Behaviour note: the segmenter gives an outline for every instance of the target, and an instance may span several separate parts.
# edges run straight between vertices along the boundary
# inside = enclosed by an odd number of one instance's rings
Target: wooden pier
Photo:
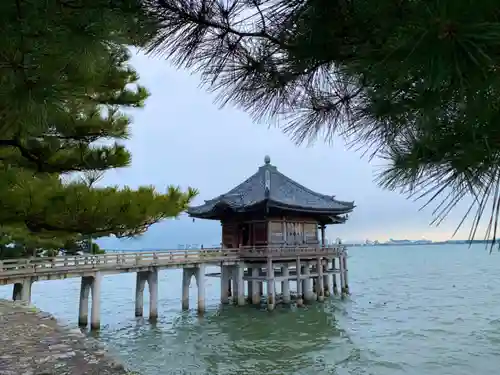
[[[135,316],[143,316],[143,297],[146,284],[148,285],[150,300],[149,318],[155,320],[158,315],[158,272],[164,269],[183,268],[182,295],[182,309],[189,309],[189,287],[193,275],[198,286],[198,312],[205,311],[205,276],[215,276],[221,279],[221,303],[226,304],[231,302],[240,306],[247,304],[260,304],[263,296],[264,283],[267,287],[267,305],[269,310],[273,310],[276,303],[276,283],[281,283],[282,297],[283,303],[291,303],[290,281],[297,281],[297,305],[302,306],[305,302],[322,301],[331,294],[345,296],[349,293],[345,246],[340,245],[329,247],[300,247],[182,250],[175,250],[152,252],[127,252],[98,255],[62,256],[50,258],[12,259],[0,261],[0,285],[13,284],[13,299],[30,303],[32,284],[37,281],[46,280],[57,280],[80,276],[81,280],[78,321],[80,326],[88,326],[89,295],[91,298],[91,314],[90,321],[92,329],[100,329],[100,306],[101,278],[106,275],[135,272],[137,276],[135,295]],[[206,266],[220,266],[220,272],[215,274],[205,274]],[[254,259],[256,253],[260,254],[258,262]],[[261,260],[263,255],[267,261]]]
[[[342,245],[326,246],[325,227],[332,224],[344,224],[355,207],[354,202],[340,201],[333,196],[314,192],[279,172],[266,155],[263,165],[251,176],[229,191],[199,206],[188,208],[188,214],[194,219],[219,220],[222,228],[222,248],[210,249],[125,253],[85,256],[5,260],[0,263],[0,284],[14,284],[13,299],[30,301],[32,283],[38,280],[47,280],[81,276],[79,319],[80,325],[88,325],[88,300],[91,295],[91,328],[96,329],[100,326],[99,300],[102,275],[131,272],[137,272],[135,316],[143,316],[143,291],[147,283],[150,296],[149,318],[154,319],[158,316],[158,271],[167,268],[183,268],[182,295],[182,308],[189,308],[189,285],[194,275],[198,288],[198,311],[205,311],[205,266],[210,265],[220,265],[220,273],[213,275],[221,278],[221,303],[229,303],[230,299],[238,305],[261,303],[265,283],[268,310],[273,310],[276,304],[276,282],[281,283],[282,302],[291,303],[290,280],[297,281],[296,305],[301,306],[306,302],[315,300],[322,301],[331,294],[349,295],[346,248]]]

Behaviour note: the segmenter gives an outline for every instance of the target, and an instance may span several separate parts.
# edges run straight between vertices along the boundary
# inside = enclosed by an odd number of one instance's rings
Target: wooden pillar
[[[345,290],[344,267],[343,256],[342,253],[339,257],[339,265],[340,285],[340,292],[341,298],[344,298],[345,296]]]
[[[189,308],[189,292],[190,284],[193,273],[193,272],[192,268],[183,268],[182,273],[182,297],[181,306],[183,310],[188,310]]]
[[[268,296],[267,301],[267,307],[269,311],[270,311],[274,310],[275,304],[275,286],[274,269],[271,258],[268,258],[267,263],[267,292]]]
[[[28,304],[32,303],[31,302],[31,298],[32,284],[33,282],[31,277],[27,278],[26,278],[20,283],[15,283],[13,287],[13,291],[12,296],[13,301],[20,301],[25,302]]]
[[[198,302],[197,309],[199,313],[201,313],[205,311],[205,264],[199,264],[195,272],[195,276],[197,284],[198,294]]]
[[[303,293],[304,295],[304,299],[307,303],[314,300],[314,294],[312,286],[311,270],[311,266],[310,262],[305,262],[304,269],[304,277],[305,275],[304,284],[304,289]]]
[[[347,258],[347,253],[344,253],[343,260],[344,279],[344,292],[347,296],[348,295],[350,294],[348,281],[348,277]]]
[[[237,265],[234,265],[230,267],[231,282],[230,289],[230,293],[233,298],[232,299],[232,303],[237,305],[238,301],[238,293],[239,295],[238,289],[239,285],[238,284]]]
[[[264,281],[260,281],[262,282],[259,282],[259,294],[261,298],[261,300],[264,296]],[[266,274],[262,268],[259,268],[259,274],[264,280],[266,275]]]
[[[230,283],[230,279],[229,270],[228,266],[225,266],[221,264],[221,303],[224,304],[228,304],[229,302],[229,296],[230,292],[228,287],[228,283]]]
[[[324,287],[323,266],[323,260],[320,256],[317,261],[317,271],[318,275],[317,282],[317,286],[316,291],[317,295],[317,299],[320,303],[324,301]]]
[[[282,275],[285,279],[282,282],[282,287],[283,303],[288,304],[291,302],[290,289],[289,270],[289,266],[290,265],[286,264],[282,267]]]
[[[252,293],[251,297],[252,301],[252,304],[259,305],[260,305],[261,301],[262,293],[262,281],[253,280],[251,281],[252,287]],[[252,276],[252,277],[256,277],[260,276],[260,268],[251,268]]]
[[[92,278],[91,291],[91,297],[92,295],[91,304],[91,330],[100,330],[100,303],[101,285],[101,281],[102,277],[98,271]]]
[[[157,268],[153,268],[152,270],[148,272],[148,277],[149,299],[149,319],[153,321],[157,319],[158,315],[158,272]]]
[[[19,301],[23,298],[21,297],[23,285],[22,283],[15,283],[13,286],[12,300],[15,301]]]
[[[336,297],[339,293],[337,281],[337,275],[336,262],[336,258],[333,258],[332,261],[332,268],[334,271],[333,275],[332,273],[333,285],[333,293]]]
[[[330,259],[325,259],[323,267],[323,271],[324,273],[323,277],[324,281],[323,280],[324,286],[324,296],[328,298],[331,294],[332,288],[332,276],[329,272],[330,268]]]
[[[86,327],[88,324],[88,305],[90,292],[90,288],[92,283],[92,277],[85,276],[81,278],[80,296],[79,303],[79,310],[78,323],[80,327]]]
[[[138,317],[142,317],[143,315],[144,297],[144,291],[147,279],[148,273],[146,272],[137,272],[136,275],[136,285],[135,308],[135,316]]]
[[[296,303],[298,307],[300,307],[304,305],[303,297],[302,284],[301,274],[301,270],[302,264],[301,266],[300,258],[297,258],[296,263],[296,271],[297,291],[297,298]]]
[[[252,303],[253,289],[253,285],[251,280],[247,280],[246,283],[246,288],[247,292],[246,297],[246,301],[251,304]],[[251,268],[248,269],[248,273],[250,276],[252,275]]]
[[[89,297],[91,294],[91,329],[96,330],[100,329],[100,301],[101,279],[100,273],[97,273],[93,276],[84,276],[81,280],[81,285],[79,305],[79,313],[78,322],[79,326],[84,327],[88,326],[88,307]]]
[[[320,225],[321,237],[321,246],[324,248],[326,245],[325,234],[325,230],[326,226],[323,224]]]
[[[237,305],[241,306],[245,305],[244,284],[244,269],[243,264],[239,264],[235,266],[235,287],[236,301]]]

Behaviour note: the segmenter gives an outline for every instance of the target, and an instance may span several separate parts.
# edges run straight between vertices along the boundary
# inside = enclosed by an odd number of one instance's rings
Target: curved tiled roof
[[[351,212],[355,207],[354,202],[337,201],[333,196],[326,195],[312,191],[278,171],[276,167],[270,164],[270,158],[266,157],[264,165],[260,167],[256,173],[228,192],[210,200],[199,206],[188,208],[188,214],[193,217],[206,217],[220,208],[228,208],[235,212],[244,212],[259,204],[266,203],[268,207],[272,207],[301,212],[307,212],[328,215],[337,215]]]

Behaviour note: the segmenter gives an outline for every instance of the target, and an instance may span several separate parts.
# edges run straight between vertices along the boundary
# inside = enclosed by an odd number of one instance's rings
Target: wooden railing
[[[117,269],[130,267],[147,266],[162,266],[174,264],[185,263],[217,262],[225,260],[239,260],[238,249],[190,249],[188,250],[175,250],[152,252],[125,252],[94,255],[87,254],[83,255],[30,258],[8,259],[0,261],[0,278],[25,273],[44,273],[58,271],[75,271],[89,269]]]
[[[103,270],[123,269],[129,267],[158,266],[165,266],[186,263],[217,263],[221,261],[227,261],[250,258],[269,258],[282,259],[312,256],[330,256],[337,257],[345,254],[345,246],[340,245],[326,247],[296,246],[274,247],[255,247],[200,249],[173,250],[146,252],[114,252],[97,255],[85,255],[27,258],[0,260],[0,279],[16,275],[62,272],[68,272],[88,269]]]
[[[282,246],[276,247],[272,246],[258,247],[241,247],[239,250],[240,257],[245,258],[260,258],[264,257],[279,258],[302,257],[307,256],[329,256],[338,257],[346,253],[346,247],[343,245],[335,245],[326,247],[316,246]]]

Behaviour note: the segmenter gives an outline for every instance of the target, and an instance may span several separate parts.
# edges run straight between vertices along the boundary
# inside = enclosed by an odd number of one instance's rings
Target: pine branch
[[[497,184],[500,144],[497,124],[500,119],[500,83],[499,68],[500,13],[493,2],[444,1],[436,2],[420,1],[362,0],[354,2],[343,0],[282,0],[268,1],[234,0],[223,2],[212,0],[149,0],[146,5],[160,22],[160,32],[147,46],[148,52],[165,53],[172,63],[201,74],[202,82],[209,90],[218,93],[217,100],[223,105],[230,103],[252,114],[257,121],[268,120],[277,124],[298,143],[313,141],[320,136],[330,141],[335,133],[343,136],[349,146],[368,151],[371,157],[381,157],[389,165],[378,180],[382,186],[412,195],[417,191],[429,191],[416,195],[438,204],[436,223],[441,222],[464,196],[472,196],[477,207],[472,236],[484,212],[484,202],[496,202],[495,193],[489,186]],[[495,234],[498,210],[492,211],[491,232]]]

